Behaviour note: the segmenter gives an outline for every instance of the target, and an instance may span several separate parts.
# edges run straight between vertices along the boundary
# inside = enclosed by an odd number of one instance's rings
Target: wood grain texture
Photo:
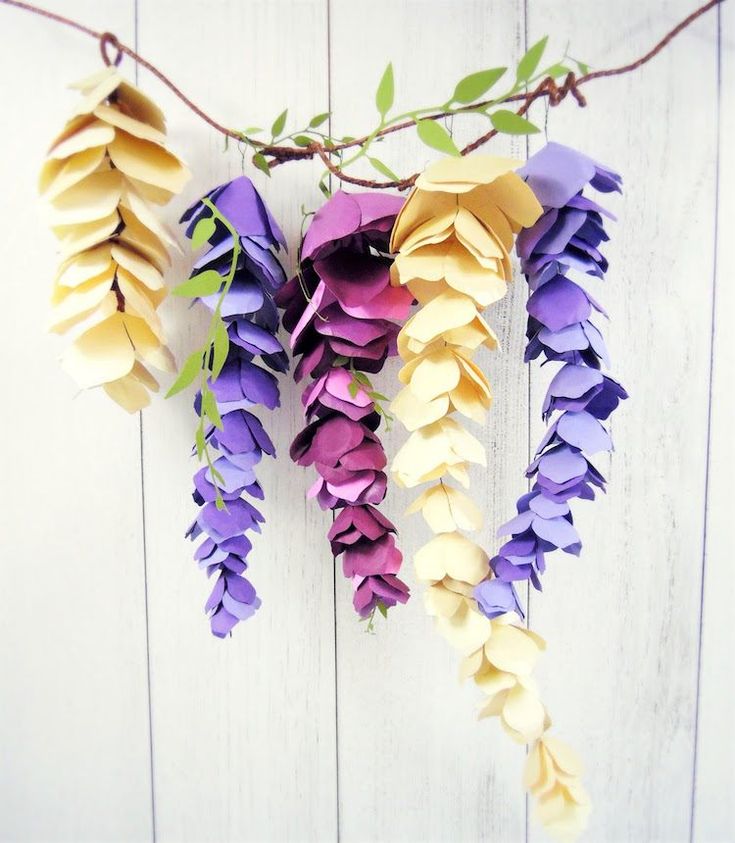
[[[239,841],[330,840],[336,833],[336,772],[332,560],[323,552],[321,515],[304,499],[306,476],[288,460],[288,447],[300,420],[300,401],[289,376],[285,376],[280,412],[259,412],[274,440],[280,457],[277,465],[267,457],[258,468],[265,495],[265,533],[254,540],[251,577],[264,603],[259,613],[223,642],[212,637],[202,607],[211,586],[192,560],[193,546],[182,537],[196,510],[189,496],[195,461],[189,457],[195,421],[189,392],[159,403],[144,418],[145,487],[152,675],[154,779],[157,839],[161,841]],[[140,50],[174,71],[183,90],[230,125],[269,125],[284,106],[291,106],[291,119],[305,123],[327,106],[326,4],[322,1],[188,4],[184,15],[179,2],[141,0],[138,13]],[[160,101],[170,119],[172,143],[194,166],[195,177],[186,197],[168,216],[173,225],[187,202],[242,171],[242,158],[233,144],[225,154],[221,137],[211,132],[149,77],[141,80]],[[317,204],[314,173],[308,166],[277,171],[271,180],[249,170],[294,248],[286,263],[293,261],[301,223],[300,202]],[[203,338],[203,317],[180,302],[170,302],[168,323],[179,361]],[[188,257],[178,269],[178,277],[186,277]]]
[[[511,743],[494,721],[476,722],[476,692],[458,683],[458,656],[434,630],[413,572],[412,554],[432,536],[420,515],[403,517],[403,511],[418,493],[390,487],[384,510],[399,526],[399,544],[404,554],[404,576],[414,592],[408,605],[392,609],[386,622],[378,616],[375,636],[366,635],[351,606],[350,589],[338,572],[337,609],[340,817],[341,838],[346,841],[518,841],[524,839],[525,803],[520,784],[523,748]],[[394,64],[397,110],[430,105],[451,95],[454,83],[466,72],[516,61],[524,49],[523,3],[378,1],[369,18],[358,17],[355,5],[347,0],[333,0],[331,20],[331,85],[336,134],[369,131],[377,119],[372,94],[389,58]],[[471,426],[488,451],[488,471],[474,473],[471,492],[486,510],[486,524],[479,541],[489,544],[501,515],[512,506],[516,479],[527,458],[527,374],[507,361],[522,359],[523,291],[518,289],[489,311],[488,320],[499,335],[504,353],[482,355],[478,361],[489,372],[496,400],[484,430]],[[440,156],[421,144],[412,132],[378,146],[373,152],[401,174],[415,171]],[[377,382],[385,395],[396,395],[399,362],[394,360]],[[398,421],[384,439],[390,460],[407,436]],[[502,140],[493,145],[495,153],[525,155],[525,143]],[[479,118],[465,132],[465,142],[482,126]]]
[[[5,397],[0,427],[3,443],[0,519],[2,592],[0,614],[0,663],[3,677],[0,695],[0,840],[149,840],[151,835],[150,781],[144,597],[143,528],[140,488],[139,418],[122,413],[100,392],[78,395],[74,382],[60,370],[58,359],[66,342],[44,334],[58,246],[43,220],[35,184],[47,148],[79,99],[64,86],[99,69],[99,55],[95,42],[5,7],[0,9],[0,74],[4,121],[0,153],[0,208],[4,306],[0,309]],[[94,26],[114,28],[125,40],[133,38],[134,2],[102,4],[86,0],[47,3]]]
[[[700,692],[698,713],[697,748],[693,801],[693,840],[703,843],[722,843],[735,839],[735,814],[732,809],[731,790],[735,775],[735,675],[732,668],[735,645],[735,627],[732,622],[732,608],[735,603],[735,586],[731,570],[731,548],[728,540],[733,508],[728,501],[730,480],[735,464],[733,433],[735,425],[735,405],[732,388],[732,374],[735,369],[735,352],[728,336],[735,309],[735,290],[731,281],[735,275],[735,260],[731,246],[731,233],[735,225],[735,196],[731,190],[735,180],[735,156],[731,140],[735,134],[735,15],[730,5],[721,8],[721,45],[719,131],[719,176],[715,298],[713,312],[712,375],[710,403],[709,465],[706,502],[705,565],[701,626]]]
[[[699,22],[637,76],[605,80],[589,91],[589,107],[583,111],[570,102],[549,116],[549,139],[566,142],[615,167],[624,175],[624,196],[605,201],[618,216],[605,251],[611,265],[605,284],[590,282],[590,290],[601,297],[611,316],[607,333],[614,371],[632,395],[611,422],[617,449],[610,464],[599,463],[609,480],[609,494],[574,509],[584,546],[581,560],[559,554],[550,564],[543,595],[531,595],[531,623],[550,642],[541,673],[547,703],[560,734],[580,749],[587,763],[587,781],[595,807],[587,838],[598,841],[636,840],[678,842],[689,838],[705,480],[715,199],[717,22],[713,15]],[[614,66],[640,54],[692,8],[690,2],[622,2],[616,5],[615,24],[603,25],[582,0],[563,5],[535,0],[529,4],[529,41],[551,32],[559,49],[569,38],[572,50],[602,66]],[[533,370],[534,443],[543,429],[536,417],[551,373]],[[544,838],[534,823],[530,839]]]

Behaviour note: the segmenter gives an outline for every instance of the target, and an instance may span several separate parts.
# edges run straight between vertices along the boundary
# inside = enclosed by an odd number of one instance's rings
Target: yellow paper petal
[[[47,329],[53,332],[62,333],[67,330],[70,325],[81,319],[100,304],[110,290],[115,276],[110,272],[99,280],[93,281],[69,291],[60,302],[51,312]]]
[[[114,165],[126,175],[154,186],[177,193],[181,191],[191,176],[188,169],[171,153],[159,145],[136,137],[118,129],[113,140],[108,146],[108,152]]]
[[[98,168],[105,156],[105,146],[89,148],[66,159],[48,159],[42,169],[39,179],[39,191],[47,201],[53,200],[63,192],[79,182]]]
[[[519,160],[494,156],[476,154],[460,157],[446,157],[430,165],[417,179],[416,188],[425,191],[438,191],[456,193],[464,193],[481,184],[489,184],[509,171],[513,171],[523,163]]]
[[[437,618],[436,622],[438,631],[442,634],[453,647],[465,655],[468,655],[482,645],[490,633],[490,621],[477,611],[472,609],[465,602],[451,618]]]
[[[64,226],[87,223],[109,217],[115,212],[121,197],[122,183],[120,175],[115,169],[93,173],[58,195],[51,203],[48,214],[49,222],[52,226]]]
[[[135,363],[135,353],[123,323],[122,313],[115,314],[84,333],[68,348],[62,360],[62,368],[76,380],[80,387],[87,388],[115,380],[129,373]]]
[[[110,244],[104,244],[72,256],[62,263],[56,277],[56,283],[70,288],[78,286],[98,277],[109,270],[112,263]]]
[[[110,143],[115,137],[115,129],[99,120],[90,121],[83,117],[79,119],[81,128],[71,131],[75,124],[69,128],[70,134],[65,137],[66,133],[62,133],[59,140],[52,146],[49,152],[49,157],[56,159],[62,159],[92,148],[104,146]]]
[[[535,666],[539,654],[539,650],[535,642],[524,630],[514,626],[494,623],[492,636],[485,646],[485,653],[489,661],[499,669],[516,674],[530,674]]]
[[[122,113],[118,108],[107,105],[98,105],[94,110],[94,115],[101,120],[106,123],[120,129],[133,136],[162,145],[166,139],[165,133],[144,122]]]
[[[482,548],[458,532],[438,534],[416,552],[414,559],[417,576],[421,579],[430,581],[442,579],[446,575],[475,586],[489,575],[488,556]]]

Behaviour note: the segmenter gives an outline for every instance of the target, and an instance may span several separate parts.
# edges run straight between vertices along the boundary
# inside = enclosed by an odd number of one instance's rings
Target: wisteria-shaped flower
[[[397,576],[403,558],[395,543],[395,527],[375,508],[386,496],[385,452],[377,434],[384,397],[374,391],[365,372],[378,373],[388,357],[396,353],[397,322],[406,317],[413,297],[403,289],[390,287],[391,258],[387,254],[390,231],[403,200],[394,196],[338,192],[316,213],[302,244],[299,272],[280,292],[276,301],[284,308],[283,325],[291,335],[291,347],[300,358],[294,374],[297,381],[309,376],[314,380],[305,388],[302,399],[309,424],[295,439],[290,454],[299,465],[314,465],[319,477],[309,492],[323,508],[339,512],[328,535],[334,555],[342,555],[344,574],[353,582],[355,609],[363,618],[408,599],[408,588]]]
[[[259,532],[263,517],[251,500],[264,498],[254,470],[264,454],[275,456],[275,449],[259,418],[250,410],[258,404],[272,410],[279,405],[278,382],[271,370],[283,373],[288,367],[287,355],[275,335],[280,323],[273,296],[286,279],[275,253],[285,242],[281,231],[251,182],[243,176],[215,189],[189,209],[182,218],[195,247],[207,242],[209,247],[194,264],[194,276],[174,291],[200,300],[212,313],[211,327],[203,348],[191,354],[171,392],[182,388],[198,376],[201,382],[194,404],[201,421],[197,433],[197,451],[206,463],[194,476],[194,500],[201,509],[187,534],[193,540],[205,535],[194,556],[210,577],[217,574],[215,585],[206,605],[214,635],[222,638],[239,622],[251,616],[261,604],[254,588],[245,575],[252,546],[248,533]],[[258,356],[266,368],[253,362]]]
[[[582,192],[587,185],[603,193],[620,190],[621,177],[567,146],[551,143],[529,160],[521,172],[545,209],[538,223],[518,234],[517,249],[531,292],[527,305],[528,317],[526,361],[540,356],[563,364],[550,383],[542,409],[544,420],[559,412],[544,436],[525,475],[534,481],[531,491],[518,499],[516,516],[500,528],[499,535],[512,535],[490,562],[495,577],[480,584],[474,591],[479,605],[489,618],[519,606],[512,582],[528,579],[540,590],[540,576],[546,568],[546,554],[558,549],[577,555],[582,543],[573,523],[570,503],[574,498],[595,499],[595,488],[605,490],[605,480],[590,459],[597,453],[613,450],[611,438],[603,423],[627,394],[619,383],[599,370],[610,363],[601,333],[591,320],[594,315],[605,311],[584,288],[567,276],[572,271],[603,279],[609,265],[598,248],[608,239],[602,218],[612,216]]]

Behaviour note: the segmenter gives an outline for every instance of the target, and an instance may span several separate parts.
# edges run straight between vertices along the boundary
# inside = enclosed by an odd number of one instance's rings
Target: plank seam
[[[699,622],[696,669],[694,726],[692,763],[689,841],[693,843],[695,826],[700,703],[701,691],[702,653],[705,601],[705,589],[707,565],[708,529],[707,519],[710,487],[710,473],[712,426],[712,406],[714,375],[714,363],[717,299],[719,225],[720,171],[722,136],[721,135],[721,104],[722,46],[721,7],[717,6],[716,84],[717,106],[715,119],[717,143],[715,162],[714,217],[712,296],[710,323],[710,339],[708,401],[706,439],[703,525],[702,530],[702,551],[699,604]]]
[[[145,491],[144,446],[143,413],[139,410],[139,439],[140,473],[143,565],[144,605],[145,645],[146,655],[146,676],[149,754],[150,798],[151,826],[152,842],[156,843],[157,837],[155,801],[154,769],[152,708],[151,673],[149,614],[149,605],[146,518]],[[135,51],[139,53],[139,0],[133,0],[134,28],[134,37]],[[137,86],[139,82],[139,65],[135,62],[134,78]]]

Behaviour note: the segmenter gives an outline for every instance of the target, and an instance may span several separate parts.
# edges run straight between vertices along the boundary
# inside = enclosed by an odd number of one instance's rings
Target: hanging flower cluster
[[[411,433],[393,461],[392,472],[397,484],[411,488],[427,483],[433,484],[413,503],[412,511],[420,511],[435,536],[415,554],[416,575],[427,585],[426,604],[441,633],[463,655],[462,676],[471,677],[485,696],[479,716],[498,716],[506,731],[517,741],[537,745],[551,725],[531,673],[544,641],[520,624],[520,607],[512,592],[489,618],[475,600],[475,587],[492,576],[484,549],[460,532],[482,527],[481,512],[466,494],[447,482],[451,478],[465,488],[469,486],[469,465],[486,463],[484,448],[454,416],[463,416],[481,423],[491,400],[490,386],[471,358],[481,345],[496,349],[498,341],[480,311],[504,296],[511,273],[509,254],[516,234],[537,222],[543,210],[531,189],[516,172],[516,161],[482,156],[442,160],[422,173],[398,218],[391,239],[391,250],[398,252],[393,271],[393,283],[406,286],[423,307],[405,323],[398,337],[399,352],[405,363],[399,377],[405,385],[391,408]],[[564,822],[583,821],[582,813],[566,812]],[[575,791],[583,805],[583,789],[575,782]]]
[[[349,194],[339,191],[315,214],[302,243],[298,273],[280,292],[276,301],[284,309],[283,324],[291,336],[291,348],[300,358],[294,379],[313,378],[301,396],[308,424],[292,443],[291,458],[302,466],[314,465],[319,476],[309,492],[323,509],[339,512],[328,534],[334,556],[342,555],[343,574],[353,582],[353,605],[361,617],[368,617],[377,607],[383,611],[408,599],[408,588],[397,576],[403,559],[395,543],[395,526],[375,508],[386,496],[385,452],[376,431],[380,422],[383,396],[375,392],[366,373],[379,373],[386,359],[396,353],[397,323],[406,318],[413,299],[407,291],[389,286],[391,258],[387,255],[389,234],[403,200],[394,196],[370,194]]]
[[[537,223],[518,235],[517,248],[530,289],[526,360],[540,356],[563,364],[550,383],[543,407],[543,417],[548,420],[557,410],[560,414],[546,432],[525,475],[534,480],[532,491],[519,497],[516,516],[500,528],[499,535],[512,535],[490,562],[496,577],[479,585],[474,595],[483,611],[491,618],[515,599],[514,581],[529,579],[537,589],[546,566],[546,554],[558,549],[577,555],[582,543],[574,526],[569,503],[575,498],[594,499],[594,488],[605,489],[605,480],[589,459],[596,453],[613,450],[610,436],[603,423],[627,394],[620,384],[600,371],[602,365],[610,366],[604,341],[591,319],[594,312],[605,313],[588,292],[568,277],[571,270],[603,279],[608,266],[598,247],[608,239],[602,217],[610,214],[582,193],[587,185],[603,193],[620,190],[621,177],[575,150],[551,142],[528,161],[521,173],[545,209]]]
[[[282,232],[249,179],[240,177],[211,191],[185,213],[181,221],[188,223],[186,233],[197,245],[208,241],[208,249],[195,261],[192,291],[201,283],[214,291],[198,298],[214,315],[214,340],[203,349],[205,380],[195,398],[195,409],[205,423],[203,437],[208,463],[194,474],[194,500],[201,509],[187,534],[193,539],[206,536],[194,554],[197,561],[216,581],[205,608],[210,615],[212,633],[223,638],[237,623],[250,617],[261,604],[254,588],[245,575],[252,546],[248,532],[259,532],[264,517],[248,498],[263,499],[263,492],[254,472],[263,455],[275,456],[275,449],[259,418],[250,409],[260,404],[271,411],[280,405],[277,379],[270,370],[283,373],[289,367],[286,354],[275,334],[280,323],[273,296],[285,281],[285,274],[274,252],[286,244]],[[255,364],[257,356],[267,368]],[[214,458],[209,456],[210,448],[216,449]]]
[[[165,122],[162,112],[145,95],[122,78],[111,66],[73,85],[83,96],[61,134],[53,141],[39,179],[40,192],[47,203],[47,218],[60,244],[62,261],[53,288],[50,329],[71,339],[61,364],[83,389],[102,386],[108,395],[131,413],[149,404],[149,391],[157,391],[159,385],[146,366],[170,372],[175,369],[173,358],[165,343],[164,332],[156,310],[166,294],[162,275],[170,263],[167,249],[177,247],[174,238],[159,220],[154,206],[164,204],[183,189],[190,176],[187,169],[165,146]]]

